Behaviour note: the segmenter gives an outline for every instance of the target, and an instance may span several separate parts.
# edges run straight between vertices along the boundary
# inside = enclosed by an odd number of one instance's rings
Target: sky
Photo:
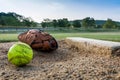
[[[0,0],[0,12],[14,12],[18,14],[22,15],[26,17],[31,17],[34,21],[39,22],[40,22],[44,19],[48,18],[51,19],[55,19],[68,18],[69,20],[82,19],[87,17],[91,17],[97,20],[107,20],[109,18],[116,21],[120,21],[120,0]]]

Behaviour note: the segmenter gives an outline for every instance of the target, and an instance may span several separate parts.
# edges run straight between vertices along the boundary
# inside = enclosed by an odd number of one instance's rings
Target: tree
[[[31,22],[30,22],[29,18],[25,18],[23,21],[23,25],[29,27],[31,26]]]
[[[52,20],[51,20],[47,18],[43,20],[41,24],[43,28],[48,27],[53,27],[53,25]]]
[[[94,18],[87,17],[83,19],[82,22],[82,27],[89,28],[94,28],[95,26],[95,22]]]
[[[56,27],[58,26],[58,22],[55,18],[52,22],[53,26]]]
[[[79,27],[77,28],[81,27],[81,24],[79,20],[74,20],[73,22],[73,26],[75,27]]]
[[[103,28],[117,28],[117,25],[115,21],[112,21],[112,19],[106,19],[108,20],[104,23]]]
[[[0,17],[0,25],[4,26],[5,24],[5,19],[4,21],[3,17]]]
[[[43,28],[47,27],[47,23],[46,22],[42,22],[41,25]]]
[[[17,14],[13,12],[9,12],[7,13],[1,12],[0,15],[0,25],[5,26],[28,26],[26,27],[30,26],[29,27],[37,25],[36,21],[35,23],[31,18],[25,18],[24,16]]]
[[[67,18],[62,18],[64,19],[58,19],[58,26],[61,27],[69,27],[70,25],[70,24]]]

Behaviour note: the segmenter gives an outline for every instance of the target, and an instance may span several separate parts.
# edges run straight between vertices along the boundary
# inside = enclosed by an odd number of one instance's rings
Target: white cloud
[[[43,2],[39,3],[41,2],[38,3],[34,2],[35,3],[31,2],[23,2],[17,1],[19,2],[13,1],[11,2],[7,0],[2,0],[2,3],[6,3],[8,4],[3,4],[3,5],[2,9],[6,9],[1,11],[6,12],[15,12],[19,14],[23,15],[27,17],[32,17],[34,21],[35,20],[38,21],[38,22],[42,20],[44,19],[42,18],[57,18],[55,17],[59,16],[60,12],[62,12],[65,7],[63,4],[56,2],[48,2],[50,3],[46,2],[48,3]]]
[[[63,17],[70,19],[82,19],[86,17],[92,17],[96,19],[105,19],[110,18],[114,20],[119,20],[120,16],[119,18],[120,8],[112,8],[114,9],[108,8],[103,8],[99,6],[100,7],[97,7],[80,3],[75,5],[76,4],[69,4],[61,2],[58,0],[53,0],[49,1],[43,0],[37,0],[39,1],[35,0],[36,1],[32,0],[0,0],[0,6],[1,6],[0,8],[1,12],[15,12],[19,14],[24,15],[24,16],[33,18],[33,20],[38,21],[38,22],[45,18],[56,19],[61,18],[65,18]]]
[[[47,7],[52,10],[57,10],[64,9],[66,7],[62,4],[57,2],[53,2],[48,4],[47,3]]]

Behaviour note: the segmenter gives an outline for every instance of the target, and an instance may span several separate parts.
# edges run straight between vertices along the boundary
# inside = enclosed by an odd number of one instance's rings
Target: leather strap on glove
[[[57,49],[58,47],[57,41],[50,35],[48,33],[40,31],[41,30],[35,30],[33,29],[26,32],[22,33],[18,36],[18,39],[22,42],[26,43],[32,47],[34,49],[44,51],[52,51]]]

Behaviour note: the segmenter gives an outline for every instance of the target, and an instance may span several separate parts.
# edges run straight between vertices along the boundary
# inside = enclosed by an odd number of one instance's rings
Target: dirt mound
[[[49,53],[42,52],[38,51],[34,51],[34,57],[30,64],[24,67],[17,67],[9,63],[7,59],[7,53],[8,49],[16,42],[4,43],[0,43],[0,80],[9,80],[7,79],[16,80],[120,80],[120,57],[110,57],[99,55],[93,53],[85,52],[82,50],[77,49],[77,47],[73,46],[68,46],[68,44],[63,40],[59,41],[58,40],[59,47],[57,50]]]

